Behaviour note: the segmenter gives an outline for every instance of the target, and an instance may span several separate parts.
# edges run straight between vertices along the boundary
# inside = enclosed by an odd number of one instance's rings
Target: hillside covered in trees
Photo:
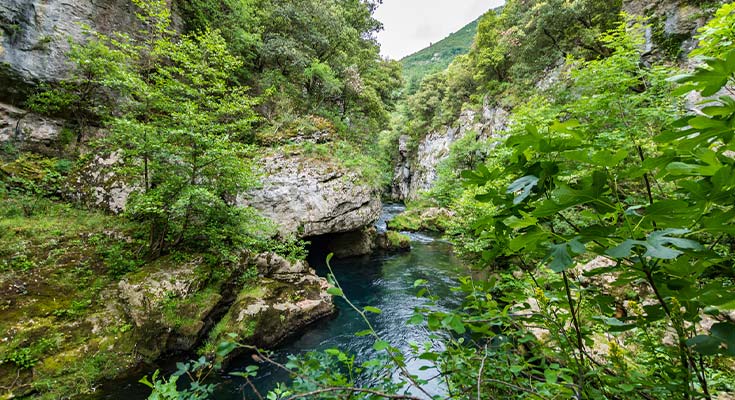
[[[406,82],[406,90],[410,93],[414,93],[423,78],[427,75],[446,69],[455,57],[468,53],[476,35],[479,18],[436,43],[431,44],[430,46],[403,58],[401,62],[403,69],[403,75]]]

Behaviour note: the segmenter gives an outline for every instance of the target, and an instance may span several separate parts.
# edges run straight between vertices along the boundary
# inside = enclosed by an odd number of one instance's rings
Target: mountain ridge
[[[468,53],[473,43],[481,15],[457,31],[452,33],[443,39],[400,60],[404,68],[403,72],[405,80],[409,88],[418,87],[424,76],[446,69],[452,61],[458,56]]]

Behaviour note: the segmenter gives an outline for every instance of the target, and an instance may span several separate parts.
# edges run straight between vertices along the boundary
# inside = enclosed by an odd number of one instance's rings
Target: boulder
[[[354,231],[373,224],[379,217],[381,210],[381,202],[378,190],[362,182],[358,173],[327,161],[311,159],[299,156],[292,156],[278,154],[262,159],[263,167],[262,187],[239,196],[237,200],[238,204],[245,206],[251,206],[276,223],[281,236],[285,237],[293,235],[299,238]]]
[[[274,253],[264,253],[254,257],[253,261],[260,275],[255,283],[247,284],[242,288],[234,302],[211,333],[203,351],[211,354],[219,343],[226,340],[229,333],[237,334],[238,341],[260,347],[273,347],[317,320],[332,314],[335,310],[331,296],[327,292],[329,285],[326,279],[319,276],[302,260],[292,262]]]
[[[426,208],[411,208],[396,216],[388,222],[388,227],[393,230],[400,231],[408,231],[412,232],[421,231],[427,231],[442,232],[446,230],[450,221],[455,215],[453,211],[444,208],[436,207],[430,207]]]
[[[197,258],[184,264],[180,264],[167,259],[159,260],[143,270],[125,278],[118,283],[118,289],[120,302],[126,314],[134,325],[137,334],[139,351],[151,361],[164,352],[169,351],[190,350],[205,332],[207,318],[215,309],[222,298],[221,287],[207,287],[211,274],[210,269],[204,266],[203,259]]]
[[[398,232],[388,231],[378,235],[376,242],[376,247],[381,250],[392,252],[402,252],[411,250],[411,239],[407,236]]]

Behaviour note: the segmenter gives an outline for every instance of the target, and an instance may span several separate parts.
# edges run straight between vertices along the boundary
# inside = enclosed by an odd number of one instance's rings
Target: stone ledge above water
[[[238,197],[238,204],[251,206],[278,225],[280,235],[284,237],[292,235],[302,238],[334,233],[341,233],[355,231],[372,225],[379,217],[381,210],[381,203],[378,189],[361,182],[359,174],[331,162],[281,154],[267,157],[263,160],[263,186]]]

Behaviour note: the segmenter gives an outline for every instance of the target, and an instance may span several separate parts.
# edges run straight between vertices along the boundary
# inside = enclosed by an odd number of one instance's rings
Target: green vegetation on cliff
[[[393,132],[375,134],[387,127],[401,83],[399,63],[381,61],[373,35],[379,25],[371,16],[377,0],[198,0],[182,4],[187,32],[171,32],[167,2],[135,0],[147,30],[140,38],[90,32],[89,42],[73,45],[70,58],[78,64],[69,79],[41,92],[28,103],[35,111],[67,117],[76,133],[80,159],[43,158],[4,148],[0,178],[0,332],[0,397],[64,398],[93,392],[96,381],[116,376],[122,369],[204,341],[203,358],[178,366],[172,377],[145,378],[154,399],[210,399],[215,387],[205,379],[232,350],[254,351],[257,359],[290,371],[295,378],[258,397],[273,400],[302,398],[564,399],[712,399],[735,391],[735,235],[735,98],[734,5],[725,3],[717,13],[700,2],[702,16],[716,15],[702,30],[696,65],[680,72],[669,52],[646,51],[647,22],[621,14],[622,1],[509,0],[501,12],[490,11],[478,21],[473,47],[455,58],[452,39],[439,46],[452,60],[447,69],[426,76],[395,117]],[[387,168],[387,159],[380,152],[401,133],[417,141],[436,127],[455,124],[461,111],[483,107],[508,109],[507,129],[500,138],[473,131],[454,143],[437,173],[438,181],[420,203],[445,207],[412,210],[390,222],[393,229],[443,229],[473,270],[454,288],[466,298],[455,310],[448,310],[420,276],[413,285],[422,301],[406,323],[421,326],[433,334],[427,343],[388,343],[370,322],[384,311],[366,304],[354,304],[331,272],[330,284],[308,272],[308,266],[270,254],[252,263],[248,254],[275,250],[297,259],[305,254],[300,242],[283,242],[266,222],[234,203],[239,192],[258,183],[254,167],[263,153],[284,151],[317,160],[327,158],[356,169]],[[379,356],[360,364],[343,349],[329,349],[277,364],[252,344],[273,345],[298,323],[332,311],[324,292],[342,299],[366,324],[357,335],[372,337]],[[110,154],[133,194],[124,215],[113,216],[64,204],[66,186],[89,159]],[[389,231],[385,238],[395,248],[410,245],[406,236]],[[373,183],[384,182],[385,171],[364,171],[360,178]],[[236,373],[251,382],[257,367]],[[420,377],[407,366],[421,359]],[[452,38],[463,43],[471,28]]]
[[[368,192],[387,181],[389,167],[379,144],[402,82],[399,63],[381,60],[373,34],[380,25],[372,17],[373,3],[360,1],[212,1],[180,2],[184,25],[173,26],[169,1],[135,1],[134,5],[143,29],[135,35],[87,30],[85,41],[70,44],[70,75],[58,82],[46,82],[24,105],[37,114],[63,119],[64,131],[58,138],[48,136],[44,155],[29,153],[21,115],[0,149],[0,196],[2,219],[0,254],[1,330],[8,333],[0,343],[0,397],[66,398],[90,393],[101,380],[115,378],[144,361],[151,362],[169,351],[192,351],[230,304],[241,287],[267,282],[277,288],[270,303],[307,301],[320,306],[313,314],[294,312],[290,320],[261,316],[257,336],[279,341],[299,325],[332,312],[332,303],[322,298],[323,283],[305,267],[294,274],[311,279],[311,285],[288,283],[288,274],[270,279],[247,262],[254,253],[277,252],[294,262],[305,257],[304,242],[277,235],[275,225],[237,201],[239,196],[258,185],[260,159],[265,154],[304,154],[330,167],[357,170],[355,185],[365,185]],[[114,204],[115,216],[85,208]]]

